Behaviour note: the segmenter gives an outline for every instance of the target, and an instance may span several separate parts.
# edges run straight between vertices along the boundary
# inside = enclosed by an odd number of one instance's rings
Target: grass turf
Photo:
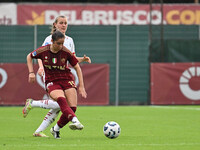
[[[104,149],[113,150],[199,150],[200,144],[200,106],[121,106],[117,107],[113,106],[98,106],[100,107],[92,106],[78,106],[77,115],[79,119],[85,127],[82,131],[72,131],[66,125],[61,131],[61,139],[59,140],[54,139],[49,132],[51,126],[44,132],[51,137],[47,138],[32,137],[32,134],[39,125],[48,111],[40,108],[36,108],[32,109],[26,119],[22,117],[22,107],[0,107],[0,149],[5,150],[22,150],[27,149],[31,150],[42,149],[54,150],[58,149],[60,150],[64,149],[73,150],[106,150]],[[115,139],[109,139],[103,135],[103,127],[105,123],[112,120],[118,122],[121,127],[121,133],[119,137]]]

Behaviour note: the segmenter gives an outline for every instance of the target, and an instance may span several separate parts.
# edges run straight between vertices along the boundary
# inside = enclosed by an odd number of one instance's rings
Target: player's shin
[[[52,123],[53,123],[58,115],[60,110],[58,109],[51,109],[47,114],[44,119],[40,126],[38,128],[35,132],[38,133],[43,131]]]
[[[66,99],[63,97],[58,97],[57,102],[59,104],[61,112],[65,115],[65,116],[69,121],[73,120],[71,119],[76,116],[74,112],[72,110],[67,103]]]

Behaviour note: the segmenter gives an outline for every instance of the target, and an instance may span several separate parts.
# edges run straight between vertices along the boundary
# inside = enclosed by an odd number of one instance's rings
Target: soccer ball
[[[118,123],[114,122],[115,121],[111,121],[109,122],[108,122],[104,125],[103,130],[105,136],[111,139],[117,138],[120,134],[121,133],[121,129]]]

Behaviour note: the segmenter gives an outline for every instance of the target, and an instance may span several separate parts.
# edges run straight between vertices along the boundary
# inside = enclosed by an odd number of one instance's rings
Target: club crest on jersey
[[[55,65],[57,62],[57,58],[52,58],[52,61]]]
[[[62,58],[61,61],[63,63],[65,63],[65,58]]]
[[[32,54],[33,57],[37,55],[37,52],[35,50]]]

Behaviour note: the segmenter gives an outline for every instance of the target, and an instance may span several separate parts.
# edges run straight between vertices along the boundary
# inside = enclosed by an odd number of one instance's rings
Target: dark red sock
[[[70,122],[74,116],[75,117],[76,116],[74,112],[72,110],[67,103],[66,99],[63,97],[58,97],[57,100],[58,105],[59,104],[61,112],[65,115],[66,119],[67,117]]]
[[[77,108],[78,107],[70,107],[73,111],[75,113]]]
[[[69,121],[65,116],[65,115],[62,114],[60,118],[57,123],[60,128],[64,127]],[[73,111],[75,113],[77,108],[78,107],[70,107]]]
[[[63,113],[57,123],[60,128],[61,128],[66,125],[69,121],[65,116]]]

